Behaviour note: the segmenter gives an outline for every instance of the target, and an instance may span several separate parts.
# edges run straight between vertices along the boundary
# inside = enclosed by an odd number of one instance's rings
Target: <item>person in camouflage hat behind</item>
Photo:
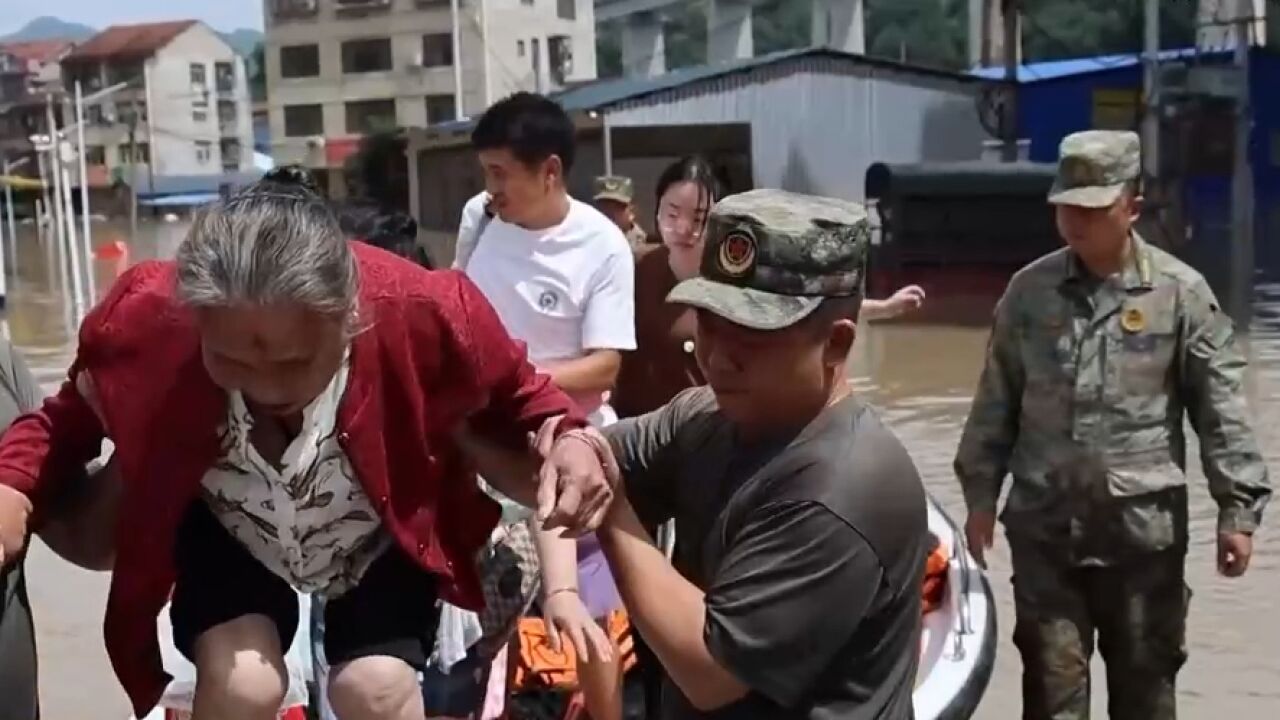
[[[606,428],[625,486],[598,534],[630,617],[660,660],[667,675],[661,717],[667,720],[703,718],[911,718],[917,659],[922,577],[929,538],[922,482],[903,445],[853,394],[845,365],[856,336],[869,240],[867,216],[859,204],[759,189],[727,197],[712,207],[700,275],[672,289],[668,301],[692,307],[697,313],[695,355],[709,386],[688,389],[662,408]],[[645,529],[675,518],[678,541],[673,564],[654,546]]]
[[[622,176],[600,176],[595,179],[593,201],[597,208],[614,222],[624,233],[633,251],[638,251],[649,243],[649,235],[638,223],[635,216],[634,195],[634,185],[631,178]]]
[[[1254,533],[1270,495],[1267,471],[1250,426],[1241,386],[1246,363],[1236,344],[1231,323],[1200,273],[1145,241],[1132,228],[1141,208],[1138,136],[1130,132],[1090,131],[1069,135],[1061,144],[1058,178],[1049,196],[1065,246],[1017,272],[997,306],[985,362],[954,466],[969,510],[966,537],[979,560],[992,544],[997,505],[1006,474],[1014,477],[1002,516],[1012,557],[1016,619],[1014,639],[1023,659],[1024,719],[1064,720],[1089,717],[1089,665],[1096,641],[1106,663],[1111,719],[1158,720],[1175,717],[1175,678],[1186,658],[1184,629],[1190,593],[1184,581],[1188,518],[1183,419],[1188,418],[1199,439],[1202,465],[1218,508],[1217,567],[1226,577],[1238,577],[1248,569]]]

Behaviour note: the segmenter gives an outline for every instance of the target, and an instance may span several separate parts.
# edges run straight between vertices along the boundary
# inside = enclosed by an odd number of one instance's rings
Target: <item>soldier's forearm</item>
[[[980,482],[971,480],[961,480],[962,493],[969,513],[983,512],[996,513],[1000,487],[1000,482]]]
[[[1219,507],[1218,532],[1224,534],[1241,533],[1252,534],[1260,523],[1264,508],[1268,504],[1271,494],[1264,475],[1259,482],[1247,483],[1238,482],[1231,484],[1228,492],[1214,494]]]
[[[980,460],[975,458],[972,450],[962,439],[961,446],[953,466],[957,478],[969,513],[982,512],[995,513],[1005,473],[1003,464],[991,462],[985,458]]]

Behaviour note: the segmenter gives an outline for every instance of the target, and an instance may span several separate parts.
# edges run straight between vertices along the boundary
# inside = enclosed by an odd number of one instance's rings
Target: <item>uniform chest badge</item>
[[[756,255],[756,244],[754,238],[745,232],[737,231],[727,234],[720,244],[718,254],[718,263],[722,272],[731,277],[739,277],[747,273],[753,265]]]
[[[538,306],[544,311],[550,311],[554,309],[558,303],[557,295],[552,290],[545,290],[538,296]]]
[[[1146,319],[1141,310],[1135,307],[1131,307],[1123,311],[1120,320],[1121,327],[1126,331],[1132,333],[1137,333],[1142,331],[1146,326]]]

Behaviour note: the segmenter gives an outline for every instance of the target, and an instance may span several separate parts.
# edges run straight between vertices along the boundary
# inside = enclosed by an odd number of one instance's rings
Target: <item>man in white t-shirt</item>
[[[574,125],[557,103],[540,96],[520,92],[492,106],[478,122],[472,138],[485,174],[486,190],[467,203],[462,215],[455,265],[475,282],[496,310],[510,335],[528,344],[529,359],[579,402],[597,424],[606,424],[615,418],[602,397],[614,386],[623,351],[635,350],[633,260],[626,238],[610,219],[590,205],[570,197],[564,183],[574,156]]]
[[[471,138],[485,177],[485,191],[470,200],[462,212],[454,268],[463,270],[485,295],[512,337],[527,343],[529,360],[579,403],[595,425],[604,426],[618,419],[606,401],[621,368],[622,352],[636,349],[634,321],[634,260],[628,241],[616,224],[593,206],[570,197],[565,180],[576,154],[573,122],[557,103],[541,96],[519,92],[490,107],[478,121]],[[575,543],[544,531],[538,533],[538,548],[543,567],[542,611],[555,636],[572,637],[578,649],[578,671],[589,713],[598,720],[621,720],[621,675],[618,653],[596,623],[621,604],[599,547],[592,536]],[[487,703],[479,717],[489,717],[491,709]]]

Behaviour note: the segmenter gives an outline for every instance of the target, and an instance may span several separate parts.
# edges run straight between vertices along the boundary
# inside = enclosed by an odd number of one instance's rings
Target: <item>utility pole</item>
[[[461,42],[459,0],[451,0],[450,6],[452,31],[452,50],[454,86],[454,102],[455,106],[454,121],[460,121],[464,116],[463,77]],[[487,46],[483,51],[488,52]]]
[[[1232,314],[1239,326],[1246,327],[1251,314],[1254,259],[1253,224],[1254,220],[1252,171],[1249,158],[1252,112],[1250,100],[1250,48],[1251,11],[1242,8],[1240,14],[1232,18],[1235,43],[1233,57],[1234,65],[1238,73],[1236,107],[1232,188],[1232,254],[1230,289],[1233,302]]]
[[[1016,162],[1018,158],[1018,97],[1019,91],[1017,75],[1020,51],[1020,20],[1021,0],[1001,0],[1003,27],[1003,56],[1005,73],[1006,93],[1004,105],[1004,143],[1002,151],[1002,160],[1007,163]]]
[[[1142,127],[1142,151],[1145,179],[1152,187],[1159,176],[1160,102],[1159,47],[1159,33],[1160,25],[1159,0],[1144,0],[1144,81],[1145,97]]]
[[[128,139],[130,150],[129,172],[130,172],[129,184],[131,191],[130,214],[130,241],[138,237],[138,192],[137,185],[139,181],[137,170],[138,150],[137,140],[138,110],[137,98],[135,93],[132,103],[132,115],[129,121],[128,130]]]
[[[14,204],[12,184],[6,183],[5,192],[5,197],[7,209],[7,219],[10,242],[16,243],[17,236],[16,231]],[[4,175],[10,176],[15,168],[29,160],[29,157],[14,164],[6,159],[4,166]],[[14,246],[14,260],[12,264],[16,273],[16,246]],[[37,214],[37,224],[39,219]]]

